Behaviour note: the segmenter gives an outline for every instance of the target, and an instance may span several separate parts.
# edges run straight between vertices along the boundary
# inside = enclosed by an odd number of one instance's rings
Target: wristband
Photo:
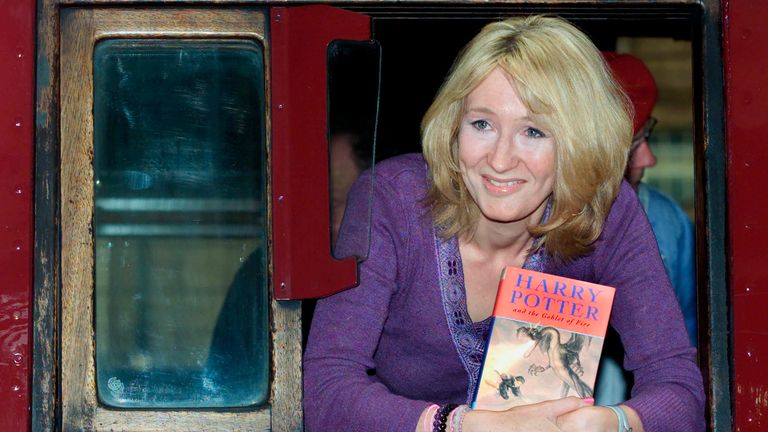
[[[465,414],[471,409],[466,405],[461,405],[451,412],[451,416],[449,428],[450,432],[462,432],[462,424]]]
[[[628,419],[625,412],[621,407],[613,405],[609,405],[605,407],[611,409],[615,413],[618,418],[619,425],[618,426],[618,432],[632,432],[632,429],[629,425]]]

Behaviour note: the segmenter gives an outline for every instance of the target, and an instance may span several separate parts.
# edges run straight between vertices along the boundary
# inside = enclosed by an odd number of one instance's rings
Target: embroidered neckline
[[[476,388],[492,317],[479,322],[472,322],[468,312],[463,269],[460,253],[458,240],[455,236],[447,240],[442,240],[438,234],[439,230],[435,227],[434,234],[440,287],[444,312],[456,351],[468,375],[467,403],[470,403]],[[540,247],[524,261],[523,268],[536,271],[544,271],[548,260],[544,247]],[[544,216],[541,220],[546,221],[550,215],[551,205],[551,200],[547,205]]]

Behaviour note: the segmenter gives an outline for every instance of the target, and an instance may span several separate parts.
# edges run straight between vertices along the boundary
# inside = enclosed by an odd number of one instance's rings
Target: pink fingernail
[[[586,403],[590,405],[594,405],[595,399],[592,397],[588,397],[586,398],[582,398],[582,400]]]

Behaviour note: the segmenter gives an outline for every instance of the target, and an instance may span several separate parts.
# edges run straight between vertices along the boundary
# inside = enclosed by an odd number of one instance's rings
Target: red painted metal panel
[[[0,401],[0,431],[21,431],[29,429],[31,345],[31,323],[33,224],[33,214],[34,82],[34,61],[35,0],[0,0],[0,249]]]
[[[764,317],[768,306],[768,196],[765,190],[763,169],[768,156],[768,146],[764,142],[768,134],[768,57],[764,53],[764,47],[768,46],[768,28],[765,24],[768,8],[768,2],[748,0],[725,0],[724,5],[724,44],[726,95],[726,133],[728,157],[727,175],[729,196],[728,201],[730,256],[730,278],[733,319],[734,367],[734,423],[736,431],[762,431],[768,428],[768,378],[763,365],[768,358],[768,326]]]
[[[275,9],[271,13],[271,110],[272,134],[271,151],[274,295],[278,299],[300,299],[322,297],[352,286],[357,282],[356,261],[352,258],[341,261],[335,260],[330,253],[330,227],[328,178],[327,107],[327,45],[334,40],[368,40],[370,36],[370,20],[367,16],[322,5]]]

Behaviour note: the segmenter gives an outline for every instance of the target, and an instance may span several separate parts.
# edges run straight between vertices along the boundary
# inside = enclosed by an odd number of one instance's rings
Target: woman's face
[[[496,67],[467,97],[465,103],[465,113],[461,121],[458,138],[460,167],[465,185],[486,220],[503,223],[527,220],[526,224],[535,224],[539,222],[544,210],[546,200],[552,191],[555,177],[555,140],[553,136],[530,119],[528,112],[511,83],[511,78],[502,70]]]

